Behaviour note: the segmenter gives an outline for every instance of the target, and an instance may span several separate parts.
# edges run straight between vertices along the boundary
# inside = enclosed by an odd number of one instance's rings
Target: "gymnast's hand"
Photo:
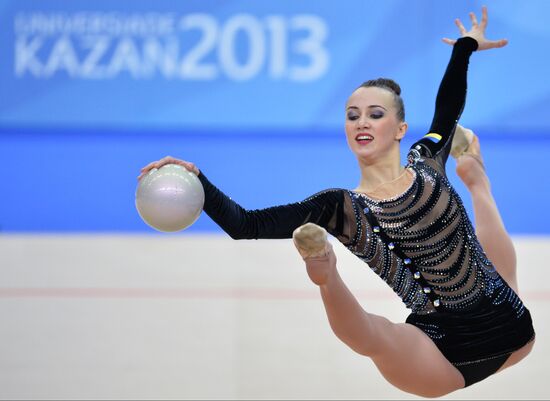
[[[165,165],[170,164],[176,164],[185,167],[189,171],[199,176],[200,171],[195,164],[183,160],[177,159],[171,156],[167,156],[159,160],[150,163],[141,169],[141,172],[137,179],[139,180],[148,173],[151,169],[158,169]]]
[[[478,24],[476,15],[471,11],[469,14],[472,24],[470,31],[467,31],[458,17],[455,22],[460,32],[462,37],[471,37],[477,41],[478,45],[478,51],[494,48],[499,48],[504,46],[509,42],[505,39],[502,39],[494,41],[485,39],[485,30],[487,26],[488,19],[487,10],[487,6],[482,6],[482,18],[481,23]],[[456,41],[448,38],[443,38],[444,42],[451,45],[454,45]]]

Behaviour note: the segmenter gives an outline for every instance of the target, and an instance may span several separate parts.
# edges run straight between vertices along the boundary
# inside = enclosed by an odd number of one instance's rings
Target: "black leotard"
[[[343,189],[331,189],[320,192],[300,202],[258,210],[245,210],[210,183],[203,173],[198,174],[206,193],[205,212],[234,239],[290,238],[296,228],[308,222],[313,222],[323,227],[363,261],[392,288],[412,312],[406,321],[418,327],[430,337],[449,361],[461,371],[468,386],[495,372],[511,353],[529,342],[534,336],[530,314],[514,291],[504,282],[482,250],[461,200],[446,177],[445,168],[455,128],[465,103],[467,70],[470,56],[477,48],[477,41],[468,37],[457,40],[437,95],[435,113],[429,133],[411,147],[406,168],[415,176],[412,184],[405,192],[391,199],[378,200],[370,198],[365,194]]]

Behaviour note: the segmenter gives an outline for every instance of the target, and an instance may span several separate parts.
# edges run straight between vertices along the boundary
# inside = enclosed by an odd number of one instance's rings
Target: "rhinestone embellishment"
[[[443,172],[443,167],[439,161],[430,157],[424,160],[421,151],[430,154],[429,149],[419,146],[420,150],[410,149],[408,168],[415,173],[414,185],[399,197],[377,201],[350,191],[357,227],[357,231],[348,247],[394,290],[408,308],[415,312],[431,313],[439,307],[455,311],[467,310],[482,297],[500,293],[500,279],[491,263],[482,252],[462,202]],[[464,279],[457,282],[455,267]],[[505,295],[499,295],[498,302],[504,302]],[[433,277],[433,283],[425,277]]]

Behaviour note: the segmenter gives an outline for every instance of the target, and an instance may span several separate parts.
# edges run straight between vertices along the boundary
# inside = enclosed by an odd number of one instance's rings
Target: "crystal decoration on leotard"
[[[364,193],[349,192],[354,210],[363,210],[364,214],[356,213],[357,230],[352,243],[348,248],[371,267],[400,296],[404,303],[416,313],[430,313],[440,306],[450,310],[465,310],[477,303],[482,296],[493,294],[502,287],[502,280],[482,250],[461,200],[447,179],[442,166],[435,159],[418,157],[415,151],[409,159],[409,165],[414,177],[411,186],[403,194],[387,199],[373,199]],[[517,314],[521,315],[523,308],[521,302],[517,302]],[[374,217],[376,224],[372,224],[370,231],[365,228]],[[398,251],[406,256],[400,258],[394,253]],[[369,232],[375,232],[378,236],[368,236]]]

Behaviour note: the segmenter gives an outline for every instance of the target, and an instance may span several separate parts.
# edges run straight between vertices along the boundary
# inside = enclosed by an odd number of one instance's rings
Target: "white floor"
[[[330,330],[316,287],[311,283],[290,240],[264,241],[236,241],[220,236],[159,235],[141,236],[84,235],[50,236],[0,235],[0,399],[412,399],[416,398],[394,388],[385,381],[367,358],[356,355],[338,340]],[[519,257],[519,273],[521,294],[533,316],[538,339],[534,352],[521,363],[472,387],[452,394],[446,399],[549,399],[550,393],[547,384],[550,361],[550,285],[548,281],[550,254],[550,238],[515,238]],[[390,289],[363,264],[336,243],[341,275],[368,311],[383,315],[395,321],[403,321],[407,313]]]

